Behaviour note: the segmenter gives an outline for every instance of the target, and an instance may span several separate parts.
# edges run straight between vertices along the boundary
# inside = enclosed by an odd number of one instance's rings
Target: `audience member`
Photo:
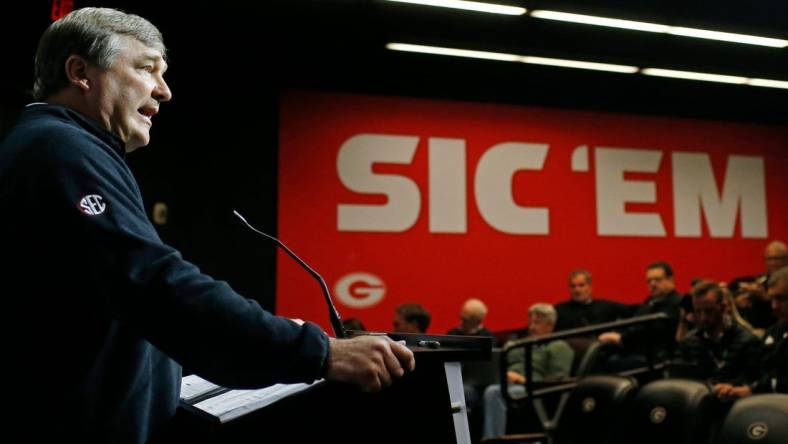
[[[784,266],[788,265],[788,249],[782,241],[771,241],[764,250],[764,257],[765,273],[756,276],[736,278],[731,283],[731,290],[734,292],[737,306],[743,318],[747,320],[753,327],[760,329],[766,329],[776,322],[767,293],[766,285],[770,274]]]
[[[563,340],[556,340],[534,347],[532,351],[532,371],[530,375],[525,375],[525,356],[524,349],[519,348],[509,353],[507,376],[509,393],[516,397],[525,394],[523,385],[529,376],[533,382],[556,380],[568,377],[570,374],[574,353],[571,347]],[[491,385],[484,392],[484,424],[483,437],[488,438],[503,435],[506,431],[507,407],[501,391],[501,385]],[[528,325],[529,337],[537,337],[547,335],[553,332],[556,324],[557,314],[553,306],[545,303],[537,303],[530,307],[528,313]]]
[[[764,253],[764,260],[766,269],[766,273],[770,275],[776,272],[782,268],[788,266],[788,247],[781,241],[776,240],[768,244]]]
[[[460,325],[449,330],[447,334],[451,335],[492,337],[493,346],[497,345],[495,337],[483,324],[488,311],[486,304],[479,299],[472,298],[465,301],[461,309],[460,316]],[[469,420],[469,424],[472,434],[478,433],[481,419],[480,410],[482,407],[482,394],[487,385],[477,385],[470,381],[464,380],[463,384],[466,406]],[[466,364],[463,364],[463,370],[467,369]]]
[[[461,309],[460,316],[460,325],[449,330],[446,334],[453,335],[494,337],[491,331],[486,328],[483,323],[488,311],[487,307],[481,299],[472,298],[465,301]]]
[[[588,270],[578,269],[571,272],[569,276],[569,284],[570,300],[560,303],[555,306],[558,318],[555,330],[558,331],[582,327],[616,320],[630,316],[636,307],[603,299],[597,299],[593,297],[592,276]]]
[[[728,314],[732,320],[745,330],[758,338],[763,337],[763,330],[755,328],[741,316],[738,310],[732,294],[724,281],[718,284],[723,293],[724,300]],[[692,294],[690,292],[682,298],[681,313],[676,334],[676,340],[678,344],[689,332],[696,328],[694,321],[694,311],[692,303]],[[693,279],[692,285],[693,289],[697,284],[705,280],[701,279]],[[689,313],[685,309],[685,301],[689,300]]]
[[[619,332],[614,331],[601,334],[598,339],[605,344],[614,344],[624,347],[626,355],[613,355],[609,362],[611,371],[621,370],[647,364],[647,356],[657,359],[663,359],[670,355],[676,347],[676,333],[679,321],[679,309],[681,297],[676,291],[673,270],[668,263],[660,261],[648,265],[646,272],[646,280],[649,287],[650,294],[644,303],[634,311],[633,316],[641,316],[650,314],[663,313],[668,316],[666,321],[631,326]]]
[[[722,397],[727,397],[724,393],[728,386],[733,385],[751,384],[758,378],[761,347],[759,339],[736,322],[730,314],[730,309],[725,299],[725,289],[710,281],[702,281],[693,288],[691,293],[694,310],[694,320],[697,327],[686,335],[680,342],[676,352],[673,376],[684,376],[705,380],[714,386],[715,393]]]
[[[393,323],[393,331],[400,333],[425,333],[429,326],[431,319],[429,312],[420,304],[412,303],[405,303],[398,306],[395,311],[395,315]]]
[[[762,341],[763,351],[760,368],[760,377],[754,382],[750,384],[736,385],[730,384],[718,387],[717,391],[721,397],[738,398],[751,395],[753,393],[788,393],[788,265],[775,271],[771,274],[768,284],[768,292],[774,312],[778,320],[765,334]]]
[[[349,318],[343,321],[343,326],[346,331],[366,331],[364,324],[359,320],[355,318]]]

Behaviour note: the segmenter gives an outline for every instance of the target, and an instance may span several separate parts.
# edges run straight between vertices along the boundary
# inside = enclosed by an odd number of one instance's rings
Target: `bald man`
[[[447,334],[452,335],[477,336],[494,337],[492,333],[483,324],[488,311],[487,306],[480,299],[472,298],[465,301],[462,307],[460,315],[460,325],[449,330]]]
[[[773,241],[767,245],[764,254],[764,258],[767,274],[771,275],[772,274],[781,268],[788,266],[788,248],[785,243],[778,241]]]
[[[734,279],[731,283],[730,288],[734,292],[736,304],[741,316],[757,329],[766,329],[773,325],[777,320],[771,308],[771,301],[768,295],[766,283],[771,275],[781,268],[788,266],[788,249],[783,241],[776,240],[769,243],[764,250],[764,257],[765,273],[751,277]]]

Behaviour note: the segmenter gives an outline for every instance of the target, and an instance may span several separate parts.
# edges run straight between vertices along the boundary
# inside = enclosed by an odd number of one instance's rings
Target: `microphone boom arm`
[[[347,338],[347,334],[344,328],[339,314],[334,304],[325,280],[319,274],[296,255],[283,243],[276,238],[255,228],[237,211],[233,210],[234,215],[238,217],[247,227],[256,233],[268,238],[281,248],[292,258],[298,263],[313,277],[319,282],[329,310],[329,317],[334,333],[337,338]]]

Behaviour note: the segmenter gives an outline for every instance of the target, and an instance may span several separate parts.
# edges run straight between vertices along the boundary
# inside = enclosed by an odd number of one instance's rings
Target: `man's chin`
[[[136,150],[149,144],[149,136],[144,138],[133,138],[129,140],[125,143],[125,149],[126,153],[130,153]]]

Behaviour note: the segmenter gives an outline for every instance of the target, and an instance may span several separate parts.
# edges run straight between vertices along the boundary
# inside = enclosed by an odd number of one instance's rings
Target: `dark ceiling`
[[[171,75],[185,83],[221,90],[222,100],[235,100],[224,95],[255,99],[255,95],[289,88],[370,93],[512,103],[778,123],[788,123],[788,90],[661,78],[388,51],[383,46],[392,41],[542,56],[757,77],[788,81],[788,48],[771,48],[550,21],[524,16],[506,16],[373,0],[313,0],[156,2],[152,1],[75,1],[76,6],[100,5],[117,7],[149,17],[163,30],[173,59]],[[623,0],[548,1],[499,0],[505,4],[701,28],[788,39],[788,1],[760,0],[756,2]],[[6,56],[24,69],[5,70],[4,98],[23,98],[31,76],[30,59],[41,30],[46,26],[51,0],[28,1],[17,17],[28,25],[4,39],[11,53]]]
[[[276,60],[284,62],[285,84],[396,94],[593,109],[788,123],[788,90],[629,75],[389,51],[383,45],[391,41],[653,67],[788,80],[788,48],[770,48],[542,20],[525,16],[512,17],[381,1],[364,2],[332,1],[293,2],[282,10]],[[783,38],[788,38],[788,2],[762,1],[751,7],[729,1],[704,2],[674,1],[595,1],[582,2],[556,1],[508,2],[529,7],[582,13]]]

